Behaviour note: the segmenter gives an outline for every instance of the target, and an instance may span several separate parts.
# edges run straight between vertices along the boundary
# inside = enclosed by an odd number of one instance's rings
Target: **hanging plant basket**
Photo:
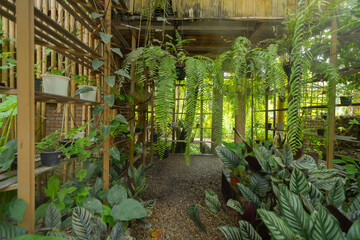
[[[42,166],[56,166],[60,164],[60,157],[62,152],[60,151],[53,152],[49,151],[50,152],[41,152],[40,154],[40,158]]]
[[[70,78],[58,75],[48,74],[41,75],[41,76],[43,80],[44,92],[47,93],[54,94],[62,96],[68,96],[68,86],[70,79]]]
[[[85,87],[89,87],[93,88],[93,91],[91,91],[84,93],[80,93],[80,99],[84,100],[91,101],[95,102],[96,100],[97,91],[97,87],[95,86],[79,85],[78,88],[81,89]]]
[[[340,101],[342,105],[350,105],[352,102],[352,97],[350,96],[342,96],[341,98],[340,96]]]

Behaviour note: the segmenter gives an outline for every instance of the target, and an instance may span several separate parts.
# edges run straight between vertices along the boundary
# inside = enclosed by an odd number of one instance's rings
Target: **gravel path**
[[[161,231],[162,235],[160,239],[185,240],[211,240],[224,239],[224,235],[216,228],[222,225],[220,222],[209,214],[200,209],[200,215],[203,222],[207,227],[208,234],[201,233],[193,223],[186,213],[186,210],[189,205],[198,204],[205,206],[204,195],[204,189],[211,188],[218,196],[224,208],[225,204],[221,191],[221,175],[222,163],[218,158],[211,156],[192,156],[190,166],[186,166],[184,156],[178,155],[173,155],[168,158],[163,160],[157,160],[152,168],[148,170],[147,174],[150,175],[147,182],[149,186],[148,190],[143,194],[143,200],[156,199],[157,203],[151,215],[146,219],[153,224],[151,228],[145,229],[136,226],[132,230],[132,235],[138,240],[145,240],[152,239],[152,233],[157,230]],[[221,219],[225,219],[223,211],[219,215]]]

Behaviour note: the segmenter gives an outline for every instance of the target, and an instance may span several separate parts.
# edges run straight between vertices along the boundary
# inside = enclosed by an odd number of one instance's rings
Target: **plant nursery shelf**
[[[0,192],[3,192],[17,189],[18,185],[17,180],[18,182],[17,171],[18,170],[12,170],[10,174],[11,178],[7,178],[8,174],[7,172],[1,173],[0,176]],[[39,159],[37,157],[35,171],[35,176],[37,176],[50,171],[56,168],[64,165],[74,159],[66,159],[61,161],[59,165],[53,166],[41,166],[40,163]]]
[[[96,102],[88,101],[77,98],[63,96],[41,92],[35,92],[35,101],[39,102],[56,103],[78,104],[87,105],[100,105],[103,103],[99,102]],[[18,94],[18,90],[14,88],[12,88],[0,86],[0,93],[13,95],[17,95]]]

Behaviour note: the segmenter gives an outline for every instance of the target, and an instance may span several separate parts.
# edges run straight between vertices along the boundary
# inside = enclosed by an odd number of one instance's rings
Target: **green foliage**
[[[188,215],[195,224],[201,231],[206,233],[207,231],[205,226],[201,221],[198,208],[197,205],[192,205],[187,208],[187,213]]]
[[[46,211],[45,222],[45,226],[52,229],[60,229],[61,225],[61,216],[60,212],[55,205],[51,203],[52,204],[49,204]]]
[[[128,221],[135,219],[145,218],[148,214],[148,213],[145,209],[140,202],[134,199],[125,199],[125,200],[120,203],[120,204],[115,206],[111,211],[111,216],[115,219],[113,220]]]
[[[27,233],[27,231],[23,228],[19,226],[13,225],[6,223],[0,223],[0,238],[1,240],[4,239],[4,240],[14,238],[18,236],[21,236]]]
[[[212,212],[217,213],[221,210],[221,204],[219,200],[217,195],[210,189],[206,189],[208,190],[205,190],[205,202],[208,207]]]

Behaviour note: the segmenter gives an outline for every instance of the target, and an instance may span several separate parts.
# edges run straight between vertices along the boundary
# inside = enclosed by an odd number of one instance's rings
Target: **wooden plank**
[[[18,126],[18,174],[19,178],[18,197],[24,200],[26,204],[26,209],[23,220],[21,224],[29,233],[34,233],[35,229],[34,218],[35,220],[35,156],[35,108],[34,104],[35,100],[34,89],[34,18],[34,0],[17,0],[16,4],[17,24],[17,62],[18,66],[17,70],[19,95],[18,96],[18,117],[20,120]]]

